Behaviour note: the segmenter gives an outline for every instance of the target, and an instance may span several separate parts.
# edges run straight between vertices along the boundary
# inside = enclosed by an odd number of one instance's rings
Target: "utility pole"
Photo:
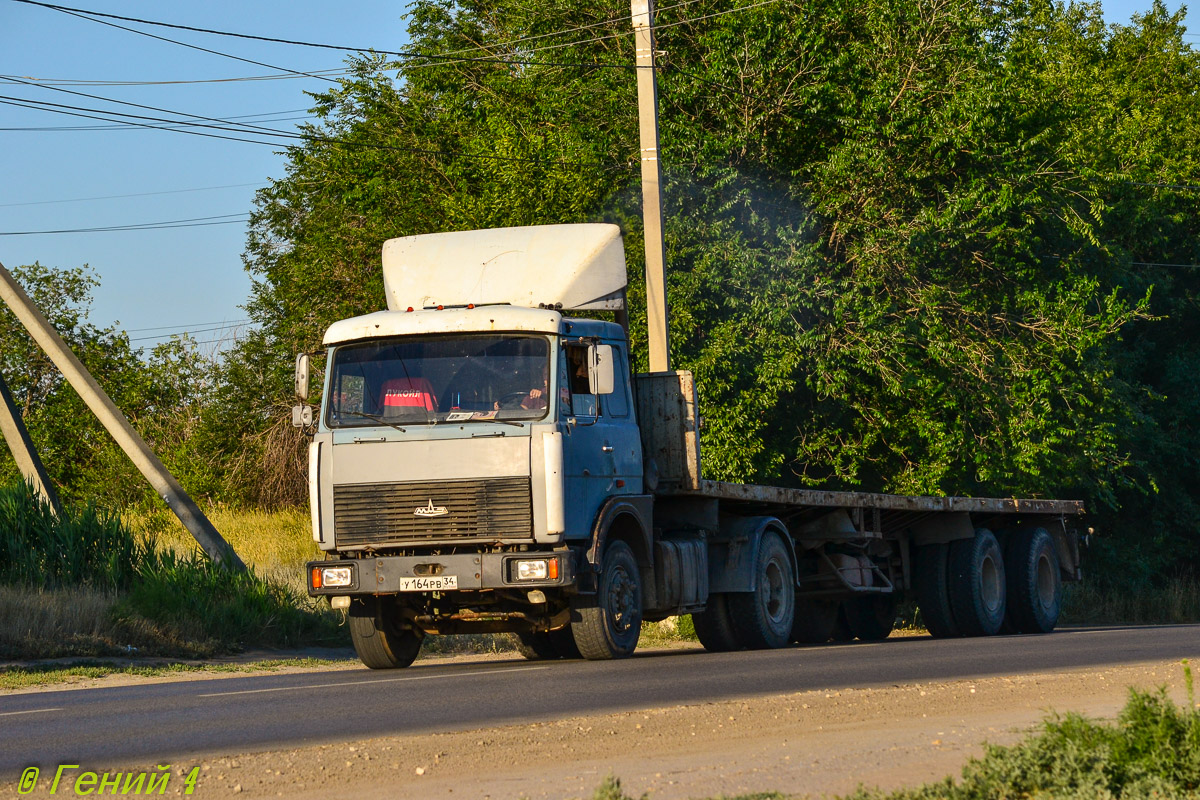
[[[58,334],[7,270],[0,263],[0,297],[44,351],[154,489],[163,499],[213,561],[238,570],[245,570],[245,565],[195,503],[170,473]]]
[[[21,415],[5,382],[0,374],[0,433],[8,444],[18,468],[24,478],[31,483],[34,489],[49,505],[55,516],[60,516],[60,507],[55,490],[47,474],[24,424]]]
[[[655,44],[653,32],[653,0],[631,0],[632,23],[635,35],[643,204],[649,357],[650,372],[670,371],[671,367],[669,343],[669,319],[665,272],[665,247],[662,228],[661,169],[659,158],[657,79],[655,64]]]

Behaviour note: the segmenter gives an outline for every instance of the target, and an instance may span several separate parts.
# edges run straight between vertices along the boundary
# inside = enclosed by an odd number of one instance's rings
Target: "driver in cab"
[[[510,409],[538,410],[545,409],[548,403],[549,381],[549,369],[548,364],[543,364],[541,372],[541,384],[530,389],[521,396],[514,396],[510,398],[504,398],[503,408]],[[497,400],[494,404],[494,410],[502,410],[501,400]]]

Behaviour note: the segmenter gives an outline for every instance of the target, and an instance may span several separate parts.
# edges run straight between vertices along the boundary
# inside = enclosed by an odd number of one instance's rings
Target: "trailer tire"
[[[698,639],[708,652],[727,652],[739,650],[741,646],[735,633],[730,617],[726,601],[728,595],[721,593],[713,593],[709,597],[704,611],[692,614],[692,620]]]
[[[945,543],[936,543],[917,547],[914,558],[914,586],[923,624],[934,638],[947,638],[959,636],[960,630],[955,620],[950,600],[949,577],[949,545]]]
[[[629,545],[619,539],[608,544],[604,555],[597,593],[590,596],[577,596],[572,605],[574,619],[570,627],[574,640],[582,657],[589,660],[603,660],[626,657],[634,653],[640,634],[643,599],[640,572],[637,562]]]
[[[734,630],[740,643],[748,649],[775,649],[787,645],[790,641],[795,609],[795,577],[791,560],[781,536],[773,532],[763,533],[754,567],[757,587],[753,592],[729,593],[728,606]]]
[[[894,628],[898,606],[898,596],[893,593],[886,594],[872,594],[855,597],[842,602],[842,609],[849,629],[860,641],[880,641],[889,637]]]
[[[847,619],[846,610],[846,604],[851,601],[844,601],[838,604],[837,616],[835,624],[829,639],[836,643],[841,643],[853,641],[856,637]],[[799,603],[796,610],[799,615]]]
[[[514,634],[517,641],[517,650],[525,659],[533,661],[540,660],[553,660],[561,657],[554,643],[551,639],[549,632],[536,631],[534,632],[518,632]]]
[[[1010,537],[1005,551],[1005,566],[1007,578],[1008,608],[1005,622],[1015,633],[1049,633],[1056,625],[1061,611],[1062,587],[1059,559],[1054,541],[1044,528],[1015,531]]]
[[[371,669],[390,669],[407,667],[414,661],[420,650],[424,636],[423,632],[411,630],[400,630],[386,624],[381,629],[376,612],[377,600],[371,602],[353,601],[349,610],[348,619],[352,643],[357,655],[365,666]]]
[[[794,617],[790,637],[791,641],[803,644],[819,644],[827,642],[836,632],[839,620],[841,604],[835,601],[806,598],[801,596],[795,599]]]
[[[996,538],[988,529],[979,528],[973,538],[956,540],[950,545],[949,562],[949,593],[955,619],[962,634],[966,636],[986,636],[998,633],[1003,623],[1006,609],[1006,580],[1002,553]]]

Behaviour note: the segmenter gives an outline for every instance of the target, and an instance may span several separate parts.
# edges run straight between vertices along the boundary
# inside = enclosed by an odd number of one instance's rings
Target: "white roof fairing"
[[[560,304],[563,309],[622,309],[627,276],[620,228],[611,224],[564,224],[425,234],[387,240],[382,253],[385,293],[390,311],[419,310],[439,305],[502,304],[531,308]]]
[[[492,332],[506,332],[561,333],[562,315],[554,310],[532,309],[507,306],[485,306],[472,309],[447,309],[440,311],[382,311],[338,321],[329,327],[324,336],[323,343],[328,346],[353,341],[407,335]]]

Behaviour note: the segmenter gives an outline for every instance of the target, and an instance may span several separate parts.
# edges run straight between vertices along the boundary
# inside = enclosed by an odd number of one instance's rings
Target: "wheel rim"
[[[609,612],[614,630],[619,634],[626,634],[636,623],[636,617],[639,605],[636,584],[623,567],[617,567],[611,571],[607,595]]]
[[[1038,602],[1045,610],[1053,606],[1055,598],[1055,578],[1052,564],[1049,557],[1044,553],[1038,558],[1036,570],[1036,585]]]
[[[981,598],[986,609],[991,613],[997,612],[1001,605],[1003,595],[1000,580],[1000,574],[994,559],[990,557],[984,559],[980,569],[981,589]]]
[[[784,583],[783,571],[777,561],[772,560],[767,566],[764,576],[764,580],[760,582],[760,596],[767,615],[774,623],[781,623],[786,613],[785,589],[790,591],[790,587],[785,587]]]

